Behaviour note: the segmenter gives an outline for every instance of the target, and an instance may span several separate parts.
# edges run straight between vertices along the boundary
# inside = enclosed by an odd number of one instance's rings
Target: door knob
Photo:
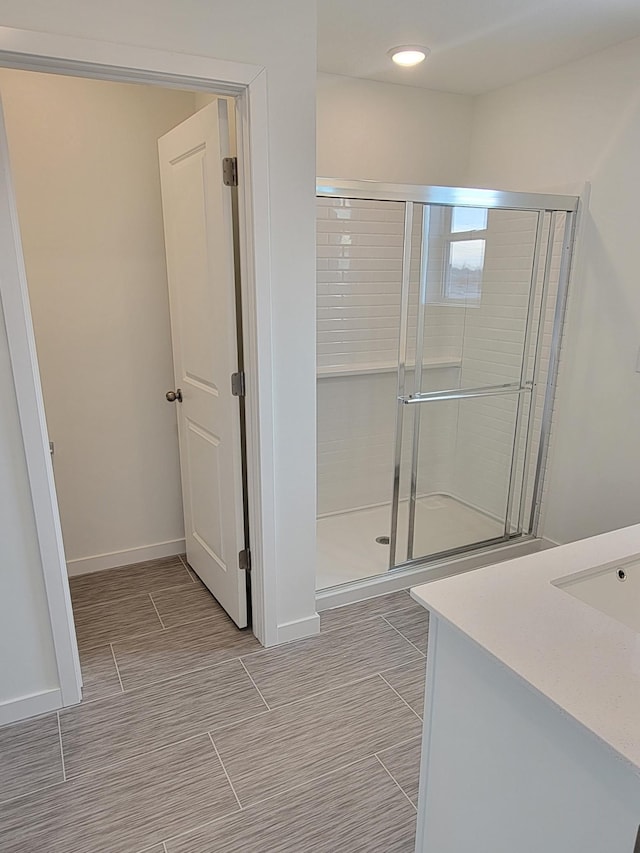
[[[167,401],[172,402],[179,401],[177,402],[182,402],[183,399],[181,389],[179,388],[175,391],[167,391],[166,396]]]

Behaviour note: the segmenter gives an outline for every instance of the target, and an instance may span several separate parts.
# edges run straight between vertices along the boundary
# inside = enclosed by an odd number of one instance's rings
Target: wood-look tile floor
[[[84,679],[84,699],[80,705],[0,729],[0,851],[8,853],[258,853],[413,853],[414,843],[428,616],[404,591],[322,613],[320,635],[265,651],[249,631],[239,631],[179,557],[72,578],[71,587]]]

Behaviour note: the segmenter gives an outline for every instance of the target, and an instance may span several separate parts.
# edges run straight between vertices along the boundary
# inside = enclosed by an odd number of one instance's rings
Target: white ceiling
[[[433,0],[429,3],[424,0],[318,0],[318,69],[325,72],[445,91],[473,94],[489,91],[545,71],[640,34],[640,0]],[[403,69],[394,65],[386,54],[390,48],[401,44],[421,44],[431,48],[432,53],[424,63],[412,69]]]

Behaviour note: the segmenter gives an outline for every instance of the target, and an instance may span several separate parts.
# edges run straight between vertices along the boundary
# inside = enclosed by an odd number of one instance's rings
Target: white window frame
[[[483,229],[452,232],[452,228],[454,207],[448,207],[445,212],[444,223],[445,227],[443,238],[443,266],[440,299],[440,304],[451,305],[478,306],[481,300],[481,293],[477,299],[457,298],[449,295],[451,260],[451,247],[453,243],[480,240],[485,242],[485,252],[488,233],[488,226]],[[488,224],[488,210],[487,212],[487,226]]]

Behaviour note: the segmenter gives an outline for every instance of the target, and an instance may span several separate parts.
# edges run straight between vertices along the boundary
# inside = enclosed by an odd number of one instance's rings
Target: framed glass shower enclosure
[[[320,523],[337,542],[342,536],[354,562],[358,542],[346,540],[348,528],[368,540],[361,547],[385,547],[385,570],[435,561],[537,535],[578,198],[474,189],[398,185],[322,179],[317,180],[318,212],[319,489]],[[336,575],[336,584],[367,575],[364,556],[359,574]],[[379,560],[368,574],[380,573]]]

